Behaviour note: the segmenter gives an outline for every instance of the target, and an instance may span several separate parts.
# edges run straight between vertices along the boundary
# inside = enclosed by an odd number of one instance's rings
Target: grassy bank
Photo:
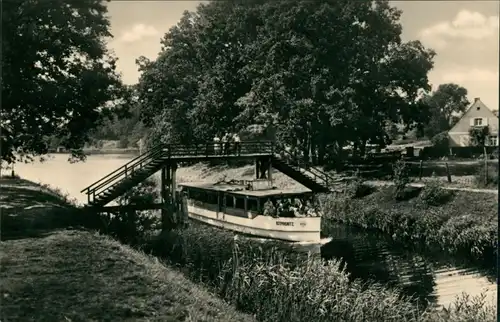
[[[246,240],[242,242],[234,239],[231,233],[207,226],[194,224],[185,230],[172,232],[154,241],[150,248],[156,254],[181,267],[192,280],[199,281],[209,286],[218,296],[235,305],[239,310],[253,314],[260,321],[496,321],[496,312],[494,307],[486,304],[478,298],[472,300],[465,297],[459,298],[446,312],[426,311],[409,298],[402,297],[397,290],[390,290],[374,284],[366,284],[351,280],[339,261],[325,262],[319,258],[290,253],[285,247],[273,248]]]
[[[1,178],[2,227],[0,285],[2,292],[2,307],[0,321],[84,321],[89,320],[126,321],[254,321],[252,317],[238,312],[203,288],[186,279],[181,273],[160,263],[154,258],[106,237],[80,229],[67,229],[86,223],[78,210],[66,199],[56,191],[25,180]]]
[[[399,241],[427,246],[433,248],[438,248],[451,253],[470,256],[476,259],[488,261],[494,263],[497,254],[498,232],[498,196],[494,194],[460,191],[453,191],[445,190],[435,184],[431,184],[423,188],[410,188],[406,199],[397,201],[394,197],[394,187],[381,187],[362,197],[351,197],[346,194],[339,194],[325,195],[320,198],[324,215],[322,224],[323,233],[328,234],[329,225],[335,222],[341,222],[346,224],[365,228],[381,230]]]
[[[211,294],[189,281],[180,273],[166,267],[153,258],[140,253],[109,238],[88,232],[74,230],[55,232],[43,238],[31,238],[2,242],[2,255],[1,286],[3,294],[2,305],[2,321],[24,321],[28,320],[47,321],[83,321],[87,320],[112,321],[124,320],[147,321],[252,321],[251,317],[236,312]]]

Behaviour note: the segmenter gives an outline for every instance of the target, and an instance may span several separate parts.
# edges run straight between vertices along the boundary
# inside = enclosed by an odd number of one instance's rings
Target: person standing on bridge
[[[234,143],[235,153],[236,154],[239,156],[241,153],[241,141],[239,136],[238,133],[234,133],[232,138]]]
[[[220,145],[220,141],[221,141],[218,134],[216,134],[213,139],[214,147],[214,152],[217,156],[218,155],[221,153]]]
[[[229,151],[229,135],[226,131],[224,135],[222,138],[222,154],[227,155]]]

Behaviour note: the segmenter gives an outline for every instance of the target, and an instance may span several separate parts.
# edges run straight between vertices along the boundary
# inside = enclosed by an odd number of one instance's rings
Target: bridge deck
[[[240,154],[226,154],[228,155],[211,154],[201,155],[203,154],[195,155],[186,155],[176,156],[172,156],[167,160],[176,161],[202,161],[206,160],[225,159],[241,159],[261,157],[272,156],[272,153],[242,153]]]
[[[241,142],[238,149],[232,142],[226,149],[222,149],[221,144],[210,143],[206,144],[198,144],[186,146],[184,145],[169,145],[163,148],[163,155],[168,157],[171,161],[190,159],[195,160],[227,158],[246,158],[264,156],[273,156],[273,146],[271,142]]]

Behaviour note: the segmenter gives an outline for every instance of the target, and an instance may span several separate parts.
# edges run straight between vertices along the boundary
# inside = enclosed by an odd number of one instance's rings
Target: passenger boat
[[[296,242],[305,242],[316,243],[320,241],[321,216],[315,211],[305,215],[298,213],[278,213],[274,216],[264,215],[264,204],[269,201],[273,202],[275,205],[286,200],[295,202],[299,200],[304,205],[312,201],[313,193],[309,190],[296,190],[272,188],[267,180],[241,181],[211,183],[183,183],[179,185],[186,201],[187,214],[189,218],[214,226],[253,236]]]

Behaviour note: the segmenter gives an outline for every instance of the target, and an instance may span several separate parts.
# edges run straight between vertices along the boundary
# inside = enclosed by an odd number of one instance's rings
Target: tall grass
[[[386,289],[379,285],[351,281],[341,262],[337,260],[327,262],[319,258],[293,252],[286,245],[271,246],[246,240],[242,242],[235,239],[231,233],[202,225],[192,225],[185,230],[173,231],[154,241],[150,248],[155,254],[163,257],[182,268],[191,279],[207,284],[218,296],[235,305],[240,310],[253,314],[260,321],[458,321],[449,319],[463,316],[457,310],[457,306],[450,307],[447,314],[425,311],[411,299],[401,296],[397,290]],[[490,307],[486,307],[483,298],[481,304],[466,312],[482,319],[469,321],[495,321],[495,311]],[[466,305],[461,298],[457,302]]]

